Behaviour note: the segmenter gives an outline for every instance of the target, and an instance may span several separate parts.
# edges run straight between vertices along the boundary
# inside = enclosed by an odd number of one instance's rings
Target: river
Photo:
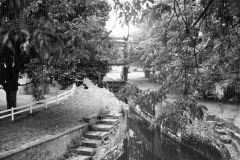
[[[128,128],[129,126],[128,134],[128,138],[124,140],[123,154],[119,157],[118,156],[117,160],[211,160],[211,159],[190,148],[180,144],[175,141],[169,137],[163,135],[155,130],[149,130],[148,128],[149,124],[148,124],[135,115],[134,116],[131,112],[128,117]]]

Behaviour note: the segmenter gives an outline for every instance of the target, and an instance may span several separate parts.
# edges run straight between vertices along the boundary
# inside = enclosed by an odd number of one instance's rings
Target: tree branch
[[[18,86],[24,86],[30,84],[32,84],[34,82],[30,82],[25,84],[19,84],[18,82]]]
[[[197,24],[206,13],[209,8],[214,1],[215,0],[211,0],[209,1],[207,6],[198,18],[191,27],[192,29],[196,24],[197,26]]]
[[[185,17],[187,19],[184,19],[184,17],[180,8],[179,3],[175,0],[179,11],[183,21],[185,23],[186,27],[186,29],[188,29],[187,18]]]

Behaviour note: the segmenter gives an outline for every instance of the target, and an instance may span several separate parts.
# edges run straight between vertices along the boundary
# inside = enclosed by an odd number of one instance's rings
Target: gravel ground
[[[47,136],[56,134],[66,129],[74,126],[83,122],[79,122],[82,118],[86,116],[94,113],[98,113],[101,108],[108,108],[114,112],[119,112],[125,104],[121,102],[110,92],[104,88],[99,88],[91,83],[89,80],[85,80],[85,82],[89,87],[87,90],[82,87],[77,87],[74,94],[73,98],[74,99],[70,98],[66,101],[61,102],[59,105],[52,105],[48,110],[41,109],[34,111],[32,115],[27,114],[23,114],[17,117],[13,123],[10,119],[4,119],[0,120],[0,150],[1,154],[7,151],[15,149],[23,145],[45,137]]]

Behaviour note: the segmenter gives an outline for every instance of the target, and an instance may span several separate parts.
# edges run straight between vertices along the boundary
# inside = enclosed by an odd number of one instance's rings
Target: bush
[[[110,109],[107,107],[105,108],[101,107],[101,109],[100,109],[97,117],[99,118],[97,119],[102,119],[106,117],[108,113],[109,114],[110,113]]]
[[[146,78],[149,78],[150,74],[150,70],[149,69],[145,69],[144,72]]]
[[[46,81],[40,82],[39,86],[39,90],[41,90],[42,94],[49,94],[50,92],[50,85],[48,80],[44,80]],[[31,83],[29,82],[32,82],[28,80],[26,83],[30,83],[30,84],[28,84],[22,87],[23,93],[24,94],[34,94],[35,90],[33,88],[33,84]],[[56,85],[55,83],[54,85]]]
[[[22,87],[23,94],[32,94],[33,88],[33,84],[28,84]],[[25,82],[27,83],[31,82],[29,81]]]
[[[240,92],[236,89],[238,88],[232,85],[230,85],[228,86],[224,89],[223,95],[224,93],[224,100],[229,101],[230,100],[231,102],[231,99],[235,99],[233,100],[237,102],[238,100],[239,102],[240,96]]]

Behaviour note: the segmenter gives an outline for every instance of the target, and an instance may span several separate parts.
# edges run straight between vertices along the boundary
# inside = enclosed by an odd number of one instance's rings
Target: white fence
[[[0,116],[2,113],[3,114],[5,115],[1,116],[0,117],[0,119],[2,119],[7,117],[11,117],[12,119],[13,122],[14,120],[14,115],[19,114],[24,112],[28,112],[29,111],[31,115],[33,111],[33,110],[37,108],[44,107],[46,109],[47,109],[49,104],[55,103],[59,104],[59,101],[64,99],[66,100],[68,96],[73,96],[74,90],[75,92],[76,85],[74,84],[72,89],[68,91],[53,97],[43,100],[35,102],[25,105],[14,108],[13,108],[6,110],[0,112]],[[10,114],[5,114],[7,113],[9,113]]]

